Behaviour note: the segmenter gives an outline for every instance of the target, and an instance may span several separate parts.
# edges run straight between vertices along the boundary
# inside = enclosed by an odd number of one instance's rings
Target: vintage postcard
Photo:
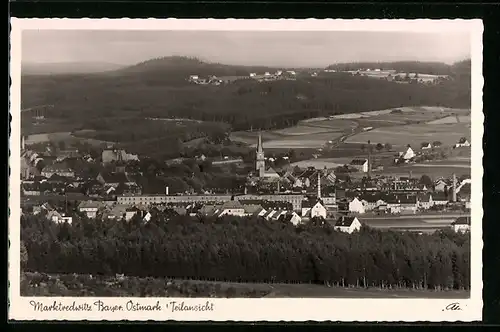
[[[340,20],[18,19],[13,18],[10,38],[11,114],[9,202],[9,316],[10,320],[251,321],[406,321],[478,321],[482,319],[482,85],[482,22],[478,20]]]

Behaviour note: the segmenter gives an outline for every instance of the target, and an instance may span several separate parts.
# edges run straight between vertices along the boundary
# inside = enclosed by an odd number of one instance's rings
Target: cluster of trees
[[[220,297],[232,298],[233,297],[246,298],[263,297],[271,293],[272,287],[259,287],[251,285],[239,284],[234,286],[222,283],[210,283],[193,280],[186,280],[182,281],[169,278],[160,278],[125,276],[114,277],[84,274],[52,274],[25,272],[21,274],[20,291],[22,296],[68,296],[79,297],[83,296],[104,297],[201,297],[209,298]]]
[[[289,223],[271,222],[258,218],[238,218],[229,216],[220,219],[206,218],[193,218],[182,216],[169,218],[157,217],[146,223],[137,217],[128,222],[78,219],[71,224],[55,224],[40,217],[31,215],[21,217],[21,239],[26,246],[27,260],[23,266],[26,271],[49,273],[72,273],[102,275],[122,274],[140,277],[168,277],[182,279],[253,282],[326,283],[339,286],[430,289],[470,289],[470,235],[443,231],[430,235],[378,231],[367,228],[350,235],[335,231],[329,224],[315,221],[297,228]]]

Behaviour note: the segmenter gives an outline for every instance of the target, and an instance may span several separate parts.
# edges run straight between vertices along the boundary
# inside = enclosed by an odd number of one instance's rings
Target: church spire
[[[260,131],[258,137],[257,152],[263,152],[262,142],[262,138],[261,133]]]
[[[264,177],[265,171],[265,160],[263,148],[262,143],[262,139],[261,132],[259,132],[258,139],[257,147],[256,160],[256,171],[258,172],[258,176],[260,177]]]

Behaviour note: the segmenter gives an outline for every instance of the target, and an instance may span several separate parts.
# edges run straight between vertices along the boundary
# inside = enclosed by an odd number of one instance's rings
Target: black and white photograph
[[[17,238],[8,255],[17,259],[9,274],[19,301],[18,314],[63,319],[96,315],[147,320],[160,305],[170,314],[212,320],[230,315],[224,308],[242,306],[238,299],[259,300],[260,309],[248,304],[256,319],[270,316],[280,303],[310,303],[297,315],[305,320],[329,320],[327,308],[311,313],[314,300],[338,303],[331,320],[344,320],[338,315],[341,308],[355,310],[344,317],[361,317],[370,309],[337,301],[357,300],[377,306],[386,303],[398,313],[398,300],[416,301],[423,309],[433,307],[438,320],[466,320],[481,314],[481,196],[482,158],[481,51],[481,24],[434,21],[410,22],[362,23],[311,27],[299,20],[290,30],[285,22],[228,22],[179,21],[169,24],[113,20],[101,25],[96,19],[92,25],[74,20],[17,20],[13,26],[17,43],[12,52],[12,68],[10,162],[10,238]],[[295,319],[293,311],[275,317]]]

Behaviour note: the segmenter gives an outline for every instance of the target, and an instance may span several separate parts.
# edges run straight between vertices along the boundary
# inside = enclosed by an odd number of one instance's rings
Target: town
[[[75,147],[59,146],[50,143],[26,146],[23,135],[21,169],[22,184],[21,193],[23,214],[42,214],[56,223],[71,222],[76,218],[125,220],[140,219],[145,223],[159,215],[170,217],[178,215],[196,218],[232,216],[237,217],[254,216],[270,221],[289,222],[296,226],[319,220],[331,224],[337,230],[350,233],[360,230],[362,224],[378,227],[372,221],[384,216],[388,220],[393,220],[392,229],[400,229],[397,216],[427,217],[449,215],[457,218],[450,226],[456,231],[468,230],[470,223],[470,177],[451,175],[434,179],[426,175],[415,177],[410,173],[402,178],[382,174],[383,166],[374,167],[370,147],[365,158],[354,158],[350,163],[334,169],[309,167],[302,168],[285,163],[278,170],[268,165],[274,158],[266,157],[262,136],[258,134],[254,163],[245,169],[253,168],[247,175],[240,187],[230,184],[225,187],[201,188],[197,192],[191,189],[183,192],[165,186],[163,192],[144,192],[139,184],[145,171],[138,156],[110,146],[101,150],[93,148],[84,153]],[[424,159],[427,152],[439,147],[439,142],[430,143],[424,142],[416,153],[410,146],[394,156],[393,164],[405,164]],[[242,159],[228,158],[210,161],[204,155],[193,159],[185,159],[178,162],[182,164],[193,164],[197,167],[225,167],[244,164]],[[470,148],[470,142],[464,136],[452,148]],[[158,169],[155,176],[162,177],[162,172]],[[422,231],[418,226],[412,230]]]

